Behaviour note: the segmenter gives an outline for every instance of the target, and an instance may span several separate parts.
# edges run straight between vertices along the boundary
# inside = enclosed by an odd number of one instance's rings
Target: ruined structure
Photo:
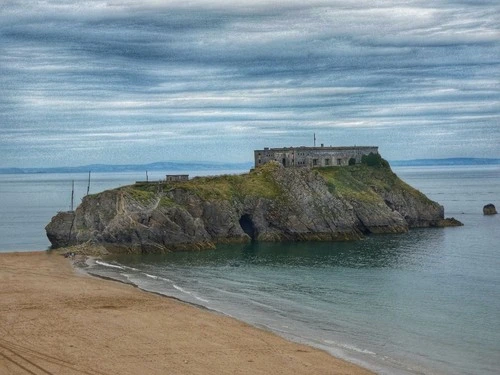
[[[280,163],[285,167],[314,167],[337,166],[345,166],[351,164],[359,164],[363,155],[367,155],[371,153],[378,154],[378,146],[372,146],[333,147],[325,147],[323,144],[319,147],[308,147],[302,146],[298,147],[278,148],[265,148],[262,150],[254,150],[255,167],[257,167],[271,161],[276,161]]]

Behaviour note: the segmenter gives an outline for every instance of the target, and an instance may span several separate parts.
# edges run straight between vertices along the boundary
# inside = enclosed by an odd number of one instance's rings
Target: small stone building
[[[183,175],[166,175],[166,182],[177,182],[188,181],[189,179],[189,175],[181,174]]]
[[[266,148],[254,151],[255,167],[259,166],[271,161],[276,161],[280,163],[285,167],[315,167],[338,166],[347,166],[352,158],[351,163],[359,164],[363,155],[367,155],[371,153],[378,154],[378,146],[326,147],[322,145],[319,147],[308,147],[302,146],[298,147],[278,148]]]

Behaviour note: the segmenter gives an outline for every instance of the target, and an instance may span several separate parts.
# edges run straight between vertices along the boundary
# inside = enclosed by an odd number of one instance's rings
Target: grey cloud
[[[83,162],[100,162],[99,157],[113,157],[119,162],[140,152],[145,161],[154,161],[161,157],[190,157],[189,147],[201,147],[206,153],[202,158],[224,158],[214,151],[224,147],[235,152],[230,158],[249,161],[252,149],[272,141],[278,144],[300,144],[309,141],[311,132],[322,132],[326,143],[360,143],[376,141],[395,159],[411,153],[432,156],[448,156],[453,146],[471,155],[482,149],[472,141],[464,148],[462,138],[485,142],[474,129],[478,127],[491,134],[490,141],[498,140],[500,89],[500,50],[498,18],[500,7],[496,2],[442,1],[289,1],[282,4],[266,1],[229,4],[225,1],[170,2],[163,4],[145,1],[132,5],[123,1],[74,1],[37,3],[26,1],[11,1],[4,5],[0,17],[0,124],[2,164],[16,167],[19,163],[58,162],[44,153],[51,145],[59,150],[64,162],[63,144],[75,150]],[[431,145],[438,138],[446,139],[448,145],[440,149]],[[104,145],[113,152],[83,152]],[[17,160],[23,148],[34,156]],[[500,152],[490,145],[484,146],[494,157]],[[156,153],[161,146],[177,154]]]

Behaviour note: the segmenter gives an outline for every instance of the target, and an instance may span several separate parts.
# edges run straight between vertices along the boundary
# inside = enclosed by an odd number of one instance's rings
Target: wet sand
[[[320,350],[290,342],[274,334],[248,325],[231,318],[172,299],[145,292],[131,286],[112,281],[98,279],[75,271],[68,260],[59,255],[45,252],[26,253],[0,253],[0,374],[76,374],[99,375],[124,374],[317,374],[372,374],[369,371],[334,357]]]

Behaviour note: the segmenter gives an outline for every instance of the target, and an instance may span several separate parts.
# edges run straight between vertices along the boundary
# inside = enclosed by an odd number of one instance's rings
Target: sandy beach
[[[274,334],[248,325],[228,317],[168,298],[145,292],[131,286],[112,281],[98,279],[75,271],[68,260],[59,255],[42,252],[0,254],[0,374],[85,374],[92,375],[131,374],[370,374],[371,372],[331,356],[325,352],[306,346],[290,342]]]

